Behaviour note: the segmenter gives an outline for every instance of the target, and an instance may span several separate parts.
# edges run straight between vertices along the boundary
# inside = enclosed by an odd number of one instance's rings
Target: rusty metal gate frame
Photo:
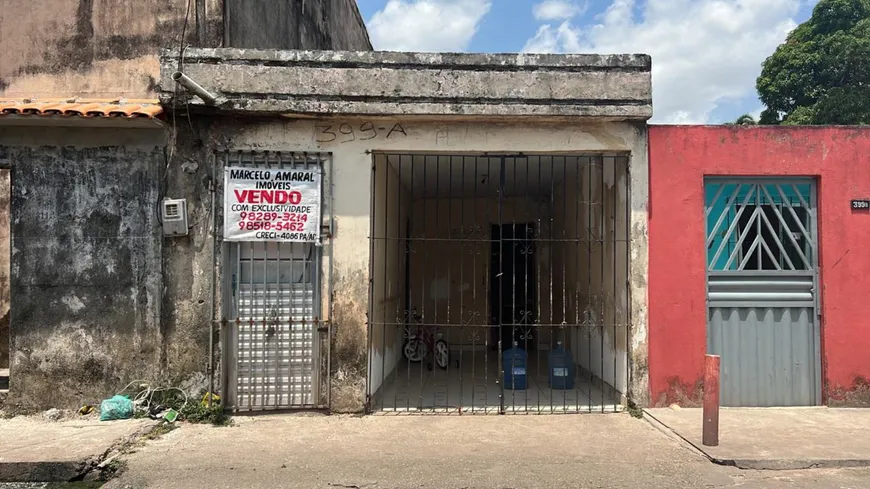
[[[321,240],[317,243],[274,243],[277,256],[273,262],[266,251],[273,243],[245,242],[226,242],[222,241],[223,217],[223,205],[219,206],[214,218],[221,246],[220,268],[222,272],[221,283],[221,370],[223,402],[235,412],[295,409],[328,409],[331,402],[331,371],[332,303],[328,299],[332,294],[332,245],[334,222],[332,183],[333,159],[331,152],[229,150],[216,153],[215,161],[221,176],[226,166],[242,166],[292,169],[304,166],[318,165],[322,168],[321,199]],[[292,366],[288,362],[286,390],[270,394],[264,384],[259,390],[254,386],[245,403],[241,403],[240,376],[239,334],[244,327],[252,330],[263,329],[263,362],[268,353],[265,349],[267,333],[278,334],[279,341],[275,342],[275,386],[280,388],[278,377],[284,377],[279,369],[278,348],[282,333],[289,335],[287,340],[291,345],[298,335],[296,329],[301,327],[303,343],[309,331],[311,338],[311,354],[308,360],[311,370],[310,395],[300,400],[290,387]],[[274,313],[270,318],[241,320],[234,314],[239,302],[242,285],[238,279],[242,260],[241,249],[250,243],[250,259],[255,260],[254,252],[261,246],[263,251],[264,280],[269,271],[276,271],[276,283],[263,282],[264,300],[271,295],[269,285],[277,286],[277,295],[282,296],[287,293],[295,294],[280,278],[282,267],[295,267],[294,249],[309,247],[308,256],[301,259],[303,277],[310,276],[310,314],[299,314],[284,306],[272,304],[270,310]],[[219,185],[216,200],[224,202],[223,186]],[[291,258],[282,258],[282,249],[291,251]],[[329,270],[324,270],[324,258],[329,258]],[[324,253],[325,246],[329,246],[329,254]],[[264,364],[264,379],[268,378]],[[251,281],[252,293],[256,284]],[[324,306],[328,315],[323,317]],[[294,304],[291,294],[290,305]]]
[[[366,394],[366,408],[368,413],[379,412],[409,413],[459,414],[467,413],[474,414],[497,414],[520,413],[534,413],[538,414],[547,413],[569,413],[618,411],[622,409],[620,403],[624,403],[629,389],[631,373],[630,355],[631,313],[632,315],[631,300],[630,268],[631,264],[630,227],[631,223],[631,188],[630,165],[630,155],[625,153],[585,153],[563,154],[539,153],[529,154],[525,153],[507,154],[479,153],[466,154],[446,153],[432,153],[428,152],[424,153],[404,152],[400,153],[396,152],[373,152],[372,169],[370,186],[372,193],[370,214],[371,218],[370,227],[370,242],[369,293],[369,302],[367,328],[367,342],[366,344],[368,360]],[[556,253],[556,248],[554,244],[558,242],[570,242],[571,246],[576,245],[578,250],[584,249],[581,256],[576,257],[577,261],[581,260],[588,259],[588,276],[577,276],[578,282],[574,284],[574,288],[580,289],[578,285],[581,281],[588,281],[591,285],[592,277],[591,246],[600,246],[599,250],[603,258],[606,244],[611,246],[609,253],[612,255],[612,263],[605,264],[605,261],[610,261],[602,258],[599,263],[594,264],[595,267],[600,267],[601,277],[601,297],[606,298],[606,294],[612,291],[604,291],[606,277],[610,277],[612,281],[613,293],[613,303],[607,304],[601,302],[593,308],[600,308],[600,311],[590,311],[594,297],[586,297],[587,303],[585,310],[582,314],[579,310],[579,301],[575,308],[576,317],[572,318],[566,322],[565,311],[566,300],[565,293],[566,288],[564,283],[561,290],[562,296],[562,309],[563,317],[560,323],[552,323],[553,309],[551,306],[550,312],[550,323],[542,322],[543,318],[540,317],[540,299],[536,305],[539,314],[532,318],[534,311],[527,313],[520,312],[521,316],[529,318],[529,321],[517,321],[516,318],[508,323],[501,321],[499,326],[498,341],[500,347],[503,343],[504,325],[512,329],[515,343],[525,340],[527,343],[526,348],[528,351],[528,342],[532,335],[520,334],[520,336],[516,336],[518,327],[524,327],[528,333],[534,332],[534,334],[542,333],[548,328],[550,332],[549,342],[545,344],[550,347],[554,346],[555,341],[553,335],[553,330],[561,328],[563,332],[559,334],[564,335],[564,331],[569,329],[569,334],[577,335],[571,340],[577,344],[583,343],[579,338],[583,336],[589,339],[592,332],[597,332],[598,338],[594,341],[600,341],[600,350],[595,361],[600,363],[600,371],[602,374],[606,371],[605,362],[606,353],[604,344],[605,332],[614,334],[613,339],[612,347],[617,349],[612,356],[612,378],[603,379],[593,374],[591,370],[587,370],[576,364],[577,372],[577,381],[574,389],[578,392],[573,405],[566,402],[565,395],[562,393],[562,401],[560,406],[558,402],[554,403],[553,394],[553,390],[548,389],[550,392],[550,402],[548,406],[541,402],[540,390],[537,396],[537,407],[529,401],[528,394],[524,404],[518,405],[516,401],[516,391],[511,391],[505,392],[504,371],[501,367],[503,358],[503,348],[498,348],[498,372],[496,380],[499,386],[498,405],[494,406],[490,405],[488,401],[484,401],[485,406],[481,409],[475,409],[473,399],[470,411],[468,410],[468,406],[462,406],[462,400],[459,401],[460,406],[452,405],[446,399],[443,409],[433,397],[432,406],[427,407],[421,404],[415,405],[411,404],[409,399],[407,405],[403,406],[398,406],[394,404],[392,410],[386,405],[377,401],[372,387],[376,368],[373,364],[374,360],[372,356],[373,352],[373,345],[374,337],[373,332],[375,326],[380,326],[384,328],[381,335],[382,342],[386,342],[387,331],[386,327],[392,327],[401,328],[405,331],[404,335],[406,340],[408,337],[409,323],[413,326],[413,322],[421,326],[441,327],[447,330],[448,344],[451,327],[473,327],[474,318],[462,318],[460,323],[443,324],[435,318],[431,319],[427,318],[425,311],[417,311],[415,306],[407,309],[396,311],[396,318],[393,320],[386,317],[379,319],[375,316],[375,246],[376,242],[381,240],[388,241],[392,239],[399,240],[403,239],[406,243],[405,247],[399,245],[395,245],[396,249],[405,248],[405,255],[416,252],[412,249],[415,245],[411,244],[417,241],[443,241],[446,245],[453,241],[455,245],[458,242],[464,242],[459,245],[464,247],[467,242],[492,243],[491,238],[488,228],[482,237],[480,228],[470,233],[466,233],[464,229],[462,235],[457,238],[452,236],[445,239],[439,236],[434,238],[422,237],[424,238],[415,237],[413,233],[409,234],[406,238],[402,238],[398,236],[378,236],[376,232],[376,222],[380,216],[376,213],[376,200],[377,180],[376,171],[377,165],[376,161],[378,157],[388,158],[392,157],[399,158],[411,158],[412,171],[413,173],[413,158],[423,158],[423,166],[427,165],[438,166],[434,173],[439,174],[441,164],[439,158],[449,158],[450,169],[448,173],[452,175],[454,164],[463,165],[462,172],[465,176],[465,169],[464,165],[469,164],[478,165],[481,158],[499,161],[500,169],[500,176],[499,189],[496,197],[488,195],[484,198],[499,202],[499,209],[498,224],[501,226],[512,224],[502,220],[502,206],[507,198],[504,197],[506,188],[505,175],[506,168],[505,161],[513,159],[514,185],[516,185],[517,170],[518,160],[525,160],[525,165],[526,179],[535,179],[535,175],[529,175],[529,158],[539,158],[538,173],[537,177],[539,186],[541,183],[540,169],[543,165],[541,158],[551,158],[549,171],[553,172],[549,177],[551,188],[554,180],[560,175],[555,174],[556,162],[560,161],[563,174],[563,179],[561,183],[563,192],[568,192],[571,187],[570,183],[564,178],[567,174],[566,166],[569,159],[576,159],[578,167],[573,171],[571,178],[575,178],[574,173],[576,173],[578,188],[581,182],[580,172],[589,171],[588,182],[583,182],[584,185],[588,185],[589,196],[590,200],[585,202],[587,211],[586,217],[587,221],[591,224],[593,219],[600,219],[598,229],[594,229],[592,225],[587,225],[587,229],[581,230],[578,226],[577,237],[566,236],[563,228],[562,233],[562,237],[558,236],[552,225],[555,205],[562,205],[567,220],[567,199],[563,198],[561,203],[554,200],[554,188],[550,189],[549,200],[550,208],[549,220],[551,224],[549,228],[549,236],[545,237],[542,225],[533,226],[533,236],[531,240],[533,244],[548,244],[550,247],[546,253],[551,257]],[[613,168],[612,173],[613,181],[611,187],[611,195],[607,201],[603,200],[596,202],[592,199],[596,191],[601,190],[601,196],[606,195],[605,190],[605,184],[606,177],[605,172],[607,168]],[[589,377],[589,384],[583,388],[589,388],[588,392],[587,403],[581,405],[579,395],[581,375]],[[614,320],[608,323],[605,316],[607,308],[616,308],[618,307],[625,308],[620,311],[622,315],[620,320]],[[551,305],[554,291],[552,280],[554,263],[550,260],[549,265],[550,282],[549,289]],[[386,383],[388,378],[385,365],[381,365],[380,379],[379,380],[381,389]],[[517,238],[506,238],[502,229],[500,233],[501,238],[497,240],[501,250],[506,242],[511,241],[517,242]],[[580,201],[581,197],[578,191],[574,205],[576,205],[576,213],[577,225],[580,221]],[[608,224],[604,223],[609,219],[605,214],[605,209],[608,204],[612,205],[609,223],[609,235],[604,235],[603,231],[608,230]],[[594,369],[592,349],[592,341],[587,341],[585,348],[589,349],[588,358],[591,365]],[[617,196],[619,192],[624,192],[624,209],[618,209],[617,200]],[[620,298],[625,303],[615,304],[618,294],[616,289],[619,287],[626,287],[622,292],[624,295],[624,299]],[[597,399],[593,399],[593,387],[599,392],[601,397],[596,406],[593,405]],[[606,382],[610,382],[614,385],[623,385],[624,392],[619,392]],[[399,355],[394,372],[398,370],[400,362],[405,361],[400,352],[396,355]],[[504,262],[503,258],[499,258],[499,276],[503,275],[501,268]],[[386,202],[385,206],[394,205],[388,195],[384,197]],[[491,324],[483,324],[481,328],[485,328],[489,336]],[[618,276],[618,266],[624,266],[623,276]],[[485,363],[490,361],[486,358],[489,350],[485,348],[483,356]],[[382,364],[386,355],[385,344],[382,347]],[[387,210],[383,211],[388,216],[385,221],[389,222],[392,218]],[[540,352],[537,353],[538,368],[540,373]],[[426,172],[430,170],[423,169],[424,187],[425,185]],[[536,280],[539,282],[543,279],[537,275],[531,280]],[[458,356],[462,356],[464,346],[461,345]],[[485,337],[482,341],[487,346],[491,346]],[[423,371],[421,367],[420,372],[421,384],[423,381]],[[452,362],[446,369],[448,376],[452,365]],[[516,289],[512,289],[511,294],[515,297],[517,293]],[[474,182],[474,190],[476,195],[478,184]],[[489,285],[484,293],[489,294],[491,288]],[[518,223],[516,220],[513,224],[515,232]],[[385,253],[384,267],[388,266]],[[613,318],[616,318],[616,309],[613,309]],[[624,216],[617,217],[616,213],[624,213]],[[624,340],[618,340],[620,334],[624,336]],[[566,254],[561,258],[567,257],[568,251],[561,251]],[[472,383],[481,379],[471,378]],[[535,263],[534,267],[541,267],[540,263]],[[618,348],[622,348],[623,352],[618,354]],[[471,387],[472,391],[472,399],[474,396],[474,387]],[[402,180],[400,169],[398,179]],[[618,247],[624,245],[624,252]],[[595,234],[599,228],[603,232]],[[437,375],[437,367],[432,375]],[[624,222],[618,223],[619,219],[624,219]],[[387,183],[387,192],[389,192],[389,183]],[[527,188],[525,197],[529,197]],[[454,183],[451,176],[451,181],[450,186]],[[490,381],[484,377],[485,383]],[[617,334],[617,328],[622,330]],[[387,293],[385,289],[384,294],[386,298]],[[504,303],[501,298],[499,304]],[[413,306],[413,304],[406,304],[406,306]],[[605,402],[605,395],[606,397],[609,402]],[[460,384],[462,374],[460,371]],[[413,218],[408,221],[413,223]],[[620,265],[617,265],[617,260],[619,260]],[[529,328],[522,325],[528,324]],[[476,332],[471,335],[476,337]],[[436,222],[438,212],[436,210]],[[567,248],[568,244],[561,248]],[[451,197],[447,195],[448,201]],[[617,233],[622,236],[618,238]],[[449,397],[449,386],[447,396]],[[621,178],[622,182],[617,183]],[[460,385],[460,392],[463,388]],[[406,284],[408,288],[411,284]],[[472,351],[472,361],[474,362]],[[489,371],[489,366],[485,368]],[[385,164],[389,166],[390,162]],[[388,234],[390,231],[384,231]],[[517,246],[516,243],[511,246]],[[387,286],[385,281],[384,287]],[[503,310],[500,315],[504,314]],[[608,200],[612,198],[612,202]],[[598,208],[593,211],[596,206]],[[491,304],[487,300],[487,304]],[[448,304],[448,312],[450,307]],[[452,214],[452,211],[447,213]],[[464,310],[462,315],[465,315]],[[413,195],[411,199],[413,202]]]

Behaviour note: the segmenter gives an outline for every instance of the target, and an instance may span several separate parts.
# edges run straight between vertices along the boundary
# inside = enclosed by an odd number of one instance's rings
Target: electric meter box
[[[163,234],[168,237],[177,236],[183,236],[187,235],[189,231],[188,226],[188,221],[187,204],[186,199],[166,199],[162,201],[161,217],[162,215]]]

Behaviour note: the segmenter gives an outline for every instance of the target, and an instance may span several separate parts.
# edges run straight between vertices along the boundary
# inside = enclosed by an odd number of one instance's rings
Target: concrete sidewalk
[[[645,410],[652,423],[657,421],[702,452],[714,462],[746,469],[795,469],[828,467],[870,467],[870,409],[845,409],[820,407],[812,408],[720,408],[720,446],[707,447],[702,444],[702,408],[679,409],[663,408]]]
[[[148,432],[158,425],[158,421],[143,419],[101,422],[96,418],[66,421],[48,421],[38,417],[19,416],[11,419],[0,420],[0,482],[61,482],[80,477],[93,469],[115,450]]]
[[[713,464],[696,451],[687,449],[646,422],[623,414],[599,414],[528,416],[313,416],[272,414],[249,417],[235,416],[235,427],[217,427],[185,424],[123,456],[125,470],[102,489],[210,489],[343,488],[534,489],[655,487],[678,488],[803,489],[870,487],[870,469],[827,469],[791,472],[748,471]]]

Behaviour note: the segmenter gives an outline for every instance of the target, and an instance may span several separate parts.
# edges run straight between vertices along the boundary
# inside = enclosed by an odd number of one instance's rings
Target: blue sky
[[[743,113],[758,114],[762,108],[753,88],[761,63],[784,40],[787,33],[810,16],[816,0],[357,0],[376,49],[409,51],[540,52],[650,53],[653,57],[654,123],[719,123],[733,120]]]

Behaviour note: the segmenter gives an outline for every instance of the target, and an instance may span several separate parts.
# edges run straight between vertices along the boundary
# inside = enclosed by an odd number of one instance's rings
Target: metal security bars
[[[816,185],[812,179],[752,178],[709,178],[705,183],[706,206],[707,288],[708,319],[707,338],[708,351],[722,356],[722,404],[728,406],[777,406],[812,405],[821,403],[820,330],[817,318],[818,293],[818,247],[816,217]]]
[[[322,407],[326,404],[320,396],[322,372],[323,343],[328,354],[328,324],[321,320],[321,243],[261,241],[226,243],[224,271],[224,327],[228,334],[229,369],[227,383],[228,401],[236,411],[245,411],[313,407]],[[225,167],[249,167],[261,169],[308,169],[329,164],[329,154],[265,152],[234,152],[221,155]],[[327,202],[321,197],[321,207]],[[329,219],[322,213],[322,221]]]
[[[816,253],[814,236],[811,232],[814,216],[812,184],[806,181],[780,182],[744,182],[710,180],[707,186],[707,227],[708,271],[772,270],[814,270]]]
[[[371,411],[401,413],[567,413],[619,410],[628,383],[629,273],[629,163],[626,155],[440,155],[377,153],[373,157],[367,405]]]

